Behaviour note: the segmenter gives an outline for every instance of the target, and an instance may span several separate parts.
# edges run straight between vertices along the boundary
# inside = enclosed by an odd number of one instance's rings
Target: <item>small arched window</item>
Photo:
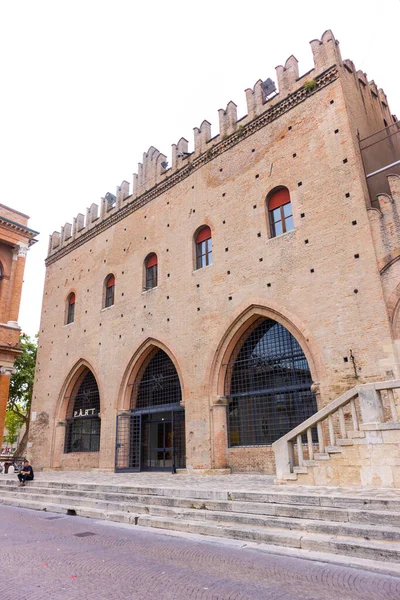
[[[294,229],[294,225],[292,212],[292,208],[289,191],[287,188],[282,187],[270,193],[267,199],[268,205],[268,209],[270,221],[272,237],[275,237]]]
[[[158,284],[158,261],[157,256],[154,252],[147,257],[145,264],[145,289],[148,290],[155,288]]]
[[[110,307],[114,305],[115,282],[115,278],[113,274],[109,274],[111,275],[108,275],[105,281],[105,296],[104,307],[106,308]]]
[[[209,226],[204,226],[199,231],[196,236],[196,268],[199,269],[208,265],[212,264],[212,239],[211,230]]]
[[[67,300],[67,315],[66,324],[69,324],[74,322],[75,301],[76,301],[75,293],[71,292],[68,297]]]

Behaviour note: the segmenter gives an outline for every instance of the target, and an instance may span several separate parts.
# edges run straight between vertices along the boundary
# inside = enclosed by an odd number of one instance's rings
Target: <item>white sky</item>
[[[193,149],[193,128],[206,119],[212,123],[212,135],[218,133],[218,110],[232,100],[238,105],[239,118],[246,113],[244,88],[252,87],[257,80],[271,77],[276,81],[274,68],[292,54],[299,59],[300,75],[313,67],[309,42],[330,28],[340,42],[343,58],[349,58],[387,93],[392,111],[400,117],[399,29],[400,25],[400,0],[334,0],[291,0],[276,2],[265,0],[204,0],[196,2],[178,0],[142,2],[131,0],[0,0],[0,76],[1,94],[0,125],[0,202],[30,215],[30,227],[40,232],[40,241],[29,251],[19,321],[24,331],[32,335],[38,332],[48,235],[86,208],[125,179],[130,182],[144,151],[153,145],[170,158],[170,146],[183,136],[189,140],[189,149]]]

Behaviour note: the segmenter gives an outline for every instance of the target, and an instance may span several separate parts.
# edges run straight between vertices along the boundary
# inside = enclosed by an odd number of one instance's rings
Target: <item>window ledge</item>
[[[74,321],[70,322],[72,323],[65,323],[63,327],[68,327],[74,324],[76,322]]]
[[[152,288],[146,289],[142,291],[141,295],[143,295],[153,291],[154,290],[158,289],[159,286],[158,285]]]
[[[269,236],[268,241],[276,240],[274,239],[280,239],[295,233],[296,229],[293,229],[293,230],[283,233],[277,236],[270,237]]]
[[[107,311],[111,309],[115,306],[114,304],[112,305],[111,306],[102,308],[100,312],[102,312]]]
[[[203,271],[208,268],[213,267],[213,263],[206,265],[203,267],[198,268],[193,270],[192,273],[192,275],[200,271]]]

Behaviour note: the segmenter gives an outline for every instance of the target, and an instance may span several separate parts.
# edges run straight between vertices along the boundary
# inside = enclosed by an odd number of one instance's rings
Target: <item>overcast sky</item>
[[[309,43],[330,27],[339,41],[343,58],[349,58],[387,93],[392,112],[400,116],[399,32],[400,22],[400,0],[338,0],[334,2],[308,0],[279,2],[252,0],[204,0],[197,2],[175,0],[143,2],[131,0],[0,0],[1,101],[0,120],[0,202],[30,215],[30,228],[40,231],[39,242],[29,251],[19,322],[24,330],[33,336],[39,329],[45,259],[49,235],[101,197],[125,179],[130,182],[144,151],[152,144],[170,158],[171,145],[183,136],[189,140],[189,149],[193,149],[193,128],[206,119],[212,123],[212,136],[218,133],[218,110],[232,100],[238,105],[239,118],[246,113],[244,88],[252,87],[258,79],[275,78],[275,66],[283,63],[293,53],[299,61],[300,75],[313,67]]]

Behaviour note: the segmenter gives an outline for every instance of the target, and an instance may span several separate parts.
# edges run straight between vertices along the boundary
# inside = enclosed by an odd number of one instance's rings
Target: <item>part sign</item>
[[[88,409],[82,410],[84,409],[76,410],[74,412],[74,418],[76,417],[80,417],[93,415],[96,414],[96,409],[94,408],[90,408],[92,409]]]

